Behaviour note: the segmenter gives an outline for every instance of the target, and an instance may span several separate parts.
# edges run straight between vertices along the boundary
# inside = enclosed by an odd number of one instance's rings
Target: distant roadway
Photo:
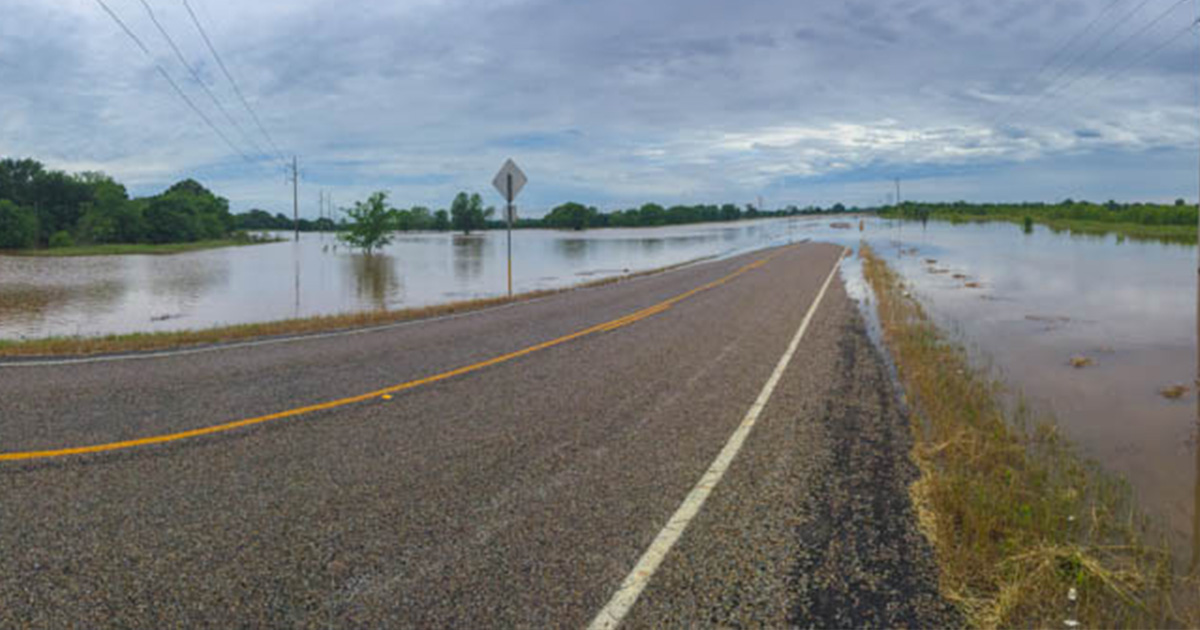
[[[771,249],[619,283],[465,315],[346,334],[161,356],[0,365],[0,627],[643,627],[724,625],[929,626],[954,622],[937,591],[931,552],[916,527],[906,488],[914,478],[907,420],[835,267],[844,251],[832,245],[804,244]]]

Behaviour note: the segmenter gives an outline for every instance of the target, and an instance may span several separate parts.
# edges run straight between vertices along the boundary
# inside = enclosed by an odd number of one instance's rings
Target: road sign
[[[512,159],[508,159],[501,168],[494,179],[493,184],[503,197],[510,203],[516,198],[528,180],[525,175]],[[510,175],[511,177],[511,188],[510,185]]]
[[[512,274],[512,228],[516,218],[516,210],[512,202],[520,192],[527,181],[526,176],[512,159],[508,159],[494,178],[493,185],[506,200],[507,246],[508,262],[508,294],[511,299],[513,293]]]

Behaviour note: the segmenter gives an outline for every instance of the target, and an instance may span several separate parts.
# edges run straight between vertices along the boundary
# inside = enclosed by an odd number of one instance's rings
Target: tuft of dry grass
[[[1090,357],[1079,355],[1070,358],[1069,363],[1073,368],[1082,368],[1094,365],[1094,360]]]
[[[1178,399],[1182,397],[1190,391],[1190,388],[1186,385],[1180,384],[1170,385],[1159,390],[1160,395],[1168,399]]]
[[[600,279],[568,287],[528,292],[515,295],[462,301],[398,310],[379,310],[217,327],[207,329],[126,334],[95,337],[56,337],[26,340],[0,340],[0,357],[79,356],[135,352],[146,352],[243,341],[262,338],[294,336],[369,327],[469,312],[540,298],[575,290],[599,287],[672,270],[710,258],[706,257],[656,269]]]
[[[1147,521],[1134,506],[1128,486],[1079,454],[1050,421],[1036,421],[1024,404],[1005,405],[1001,385],[970,365],[962,348],[949,342],[907,290],[899,276],[866,246],[860,248],[865,275],[874,292],[885,341],[912,412],[913,456],[923,474],[910,490],[922,530],[933,543],[940,568],[940,588],[974,627],[1063,627],[1073,621],[1085,627],[1159,627],[1186,623],[1172,605],[1173,576],[1167,549],[1146,544]]]

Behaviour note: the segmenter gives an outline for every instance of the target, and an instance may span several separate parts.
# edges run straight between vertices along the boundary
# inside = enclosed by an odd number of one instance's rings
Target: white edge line
[[[799,345],[841,262],[849,250],[843,249],[782,357],[756,399],[724,447],[644,553],[609,601],[588,626],[590,630],[611,630],[617,628],[631,609],[665,557],[697,514],[736,456],[756,423]]]
[[[223,344],[219,343],[188,349],[144,352],[58,359],[40,359],[0,361],[0,369],[46,367],[100,363],[159,359],[287,343],[299,342],[379,332],[405,327],[478,315],[535,303],[553,298],[563,293],[580,292],[609,288],[613,283],[597,286],[564,287],[553,295],[521,300],[485,308],[427,318],[408,320],[388,324],[320,333],[304,334]],[[751,250],[723,258],[704,258],[682,263],[670,269],[650,273],[634,272],[625,275],[642,274],[629,278],[615,277],[620,279],[617,283],[637,282],[646,279],[661,276],[708,263],[718,262],[762,250]]]

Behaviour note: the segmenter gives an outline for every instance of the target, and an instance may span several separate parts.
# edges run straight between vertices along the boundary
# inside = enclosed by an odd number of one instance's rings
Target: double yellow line
[[[156,444],[160,444],[231,431],[237,429],[358,403],[470,373],[568,342],[591,334],[615,330],[667,310],[676,304],[697,294],[721,285],[749,271],[760,267],[781,252],[777,251],[764,258],[746,265],[723,277],[628,315],[490,359],[430,376],[358,395],[259,416],[191,430],[136,439],[93,445],[47,450],[0,453],[0,461],[24,461],[114,451]]]

